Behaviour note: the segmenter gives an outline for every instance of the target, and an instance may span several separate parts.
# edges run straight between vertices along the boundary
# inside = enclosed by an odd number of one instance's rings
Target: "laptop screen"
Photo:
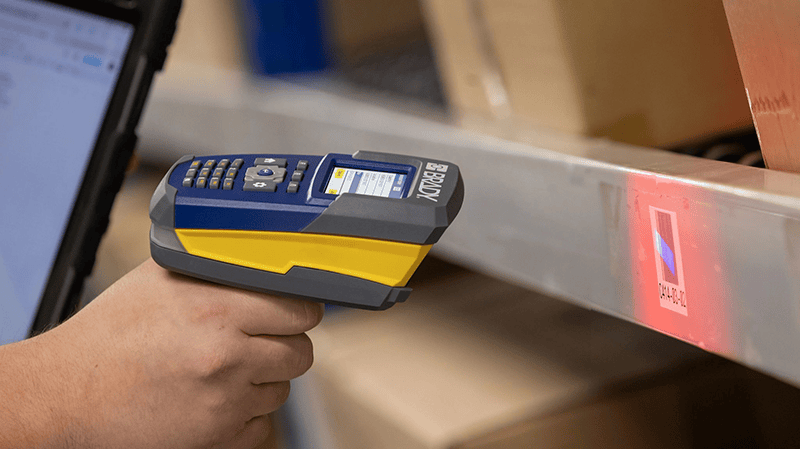
[[[134,32],[132,25],[42,1],[22,0],[0,0],[0,192],[0,264],[0,344],[17,341],[27,337],[62,240],[87,165],[91,156],[127,50]]]

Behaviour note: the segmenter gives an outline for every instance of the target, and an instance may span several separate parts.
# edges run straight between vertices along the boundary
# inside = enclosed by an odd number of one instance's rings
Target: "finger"
[[[252,449],[260,447],[269,439],[273,430],[271,420],[269,416],[264,415],[253,418],[245,424],[241,431],[237,433],[233,440],[223,446],[226,448],[239,449]]]
[[[255,384],[284,381],[298,377],[307,371],[313,363],[313,345],[309,337],[305,334],[290,336],[257,336],[248,338],[246,346],[248,364],[251,370],[250,381]]]
[[[248,335],[294,335],[304,333],[320,323],[325,307],[319,303],[285,298],[211,283],[161,269],[153,263],[154,267],[147,266],[147,268],[160,270],[173,281],[167,284],[175,288],[175,293],[198,298],[204,298],[216,302],[213,308],[216,315],[230,315],[237,326]]]
[[[290,381],[277,382],[254,385],[250,386],[250,393],[248,396],[246,404],[242,404],[243,410],[247,410],[249,415],[253,417],[269,414],[281,407],[287,400],[290,393]]]
[[[233,318],[241,330],[249,335],[295,335],[304,333],[316,326],[322,319],[325,307],[321,304],[307,301],[284,298],[252,292],[241,292],[232,311]]]

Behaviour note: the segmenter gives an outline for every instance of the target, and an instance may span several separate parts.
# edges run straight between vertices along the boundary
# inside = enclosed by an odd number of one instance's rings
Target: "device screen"
[[[325,189],[325,193],[339,195],[343,193],[350,193],[391,198],[401,198],[406,181],[407,175],[399,173],[375,171],[353,168],[337,167],[333,169],[331,177]]]
[[[29,332],[56,256],[88,163],[94,147],[134,31],[133,25],[43,1],[21,0],[0,0],[0,161],[0,208],[2,212],[0,222],[0,344],[24,339]]]

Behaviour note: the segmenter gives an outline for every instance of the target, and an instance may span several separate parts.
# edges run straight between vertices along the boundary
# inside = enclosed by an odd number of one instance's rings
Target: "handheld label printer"
[[[412,290],[405,285],[431,247],[455,218],[463,201],[463,183],[458,167],[448,162],[390,154],[360,151],[353,155],[331,154],[324,156],[270,155],[231,155],[201,157],[185,156],[175,163],[157,187],[150,204],[151,230],[151,254],[156,262],[169,270],[227,285],[353,307],[382,310],[406,299]]]

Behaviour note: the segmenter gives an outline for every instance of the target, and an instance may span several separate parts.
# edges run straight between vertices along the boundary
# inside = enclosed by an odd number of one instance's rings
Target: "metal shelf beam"
[[[425,155],[455,162],[463,169],[467,197],[460,216],[435,249],[439,254],[479,270],[660,331],[800,386],[800,237],[800,176],[591,139],[526,130],[521,144],[455,128],[441,119],[405,113],[389,99],[375,98],[369,101],[277,81],[251,81],[226,75],[205,77],[213,88],[185,87],[190,84],[162,79],[148,109],[142,130],[145,156],[173,159],[177,153],[162,153],[164,147],[192,153],[276,152],[321,154],[329,152],[351,153],[359,149]],[[676,280],[675,292],[659,288],[659,278],[668,288]]]

